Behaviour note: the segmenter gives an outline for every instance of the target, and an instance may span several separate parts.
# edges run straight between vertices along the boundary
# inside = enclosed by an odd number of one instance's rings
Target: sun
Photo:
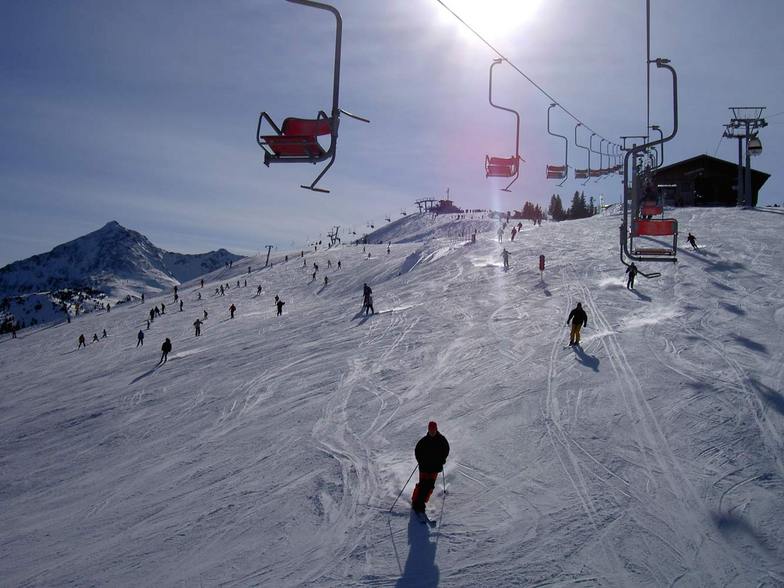
[[[496,38],[504,35],[532,21],[536,17],[542,0],[444,0],[444,4],[452,10],[481,35],[486,35]]]

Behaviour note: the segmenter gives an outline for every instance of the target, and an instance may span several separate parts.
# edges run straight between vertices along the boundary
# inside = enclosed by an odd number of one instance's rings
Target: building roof
[[[697,156],[659,168],[653,171],[657,175],[665,172],[682,170],[683,172],[692,171],[699,167],[726,168],[729,173],[736,174],[738,165],[736,163],[710,156],[706,154],[702,154]],[[752,175],[756,176],[760,183],[760,187],[770,176],[770,174],[751,168]]]

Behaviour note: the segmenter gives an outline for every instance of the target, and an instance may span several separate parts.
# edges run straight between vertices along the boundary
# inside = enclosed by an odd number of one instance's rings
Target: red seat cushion
[[[661,236],[674,235],[677,231],[677,221],[670,219],[661,219],[657,220],[640,220],[636,221],[636,235],[641,236],[645,235],[650,236]]]
[[[261,136],[262,141],[270,148],[275,155],[285,157],[321,157],[325,152],[321,145],[317,141],[315,136],[299,136],[271,135],[271,136]]]
[[[283,135],[288,136],[317,136],[331,134],[331,119],[319,118],[321,119],[305,119],[289,117],[284,120],[281,130]]]
[[[511,177],[516,175],[516,158],[514,157],[507,158],[497,157],[488,157],[486,161],[486,175],[489,177]]]

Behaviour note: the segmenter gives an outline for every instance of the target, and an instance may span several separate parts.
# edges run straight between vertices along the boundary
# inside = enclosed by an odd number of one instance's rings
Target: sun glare
[[[485,0],[481,2],[474,0],[445,0],[445,4],[449,7],[480,34],[496,38],[514,30],[534,19],[542,0]]]

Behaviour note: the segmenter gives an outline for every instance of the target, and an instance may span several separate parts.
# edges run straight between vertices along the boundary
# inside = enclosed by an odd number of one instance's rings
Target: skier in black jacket
[[[566,324],[568,325],[571,321],[570,346],[579,345],[580,339],[580,331],[582,326],[587,326],[587,316],[580,303],[578,302],[575,309],[572,310],[569,315]]]
[[[428,425],[428,433],[416,444],[415,455],[419,469],[419,483],[415,486],[412,496],[412,508],[417,512],[425,512],[425,505],[433,492],[438,475],[442,470],[450,449],[447,439],[438,431],[436,422],[430,421]]]

